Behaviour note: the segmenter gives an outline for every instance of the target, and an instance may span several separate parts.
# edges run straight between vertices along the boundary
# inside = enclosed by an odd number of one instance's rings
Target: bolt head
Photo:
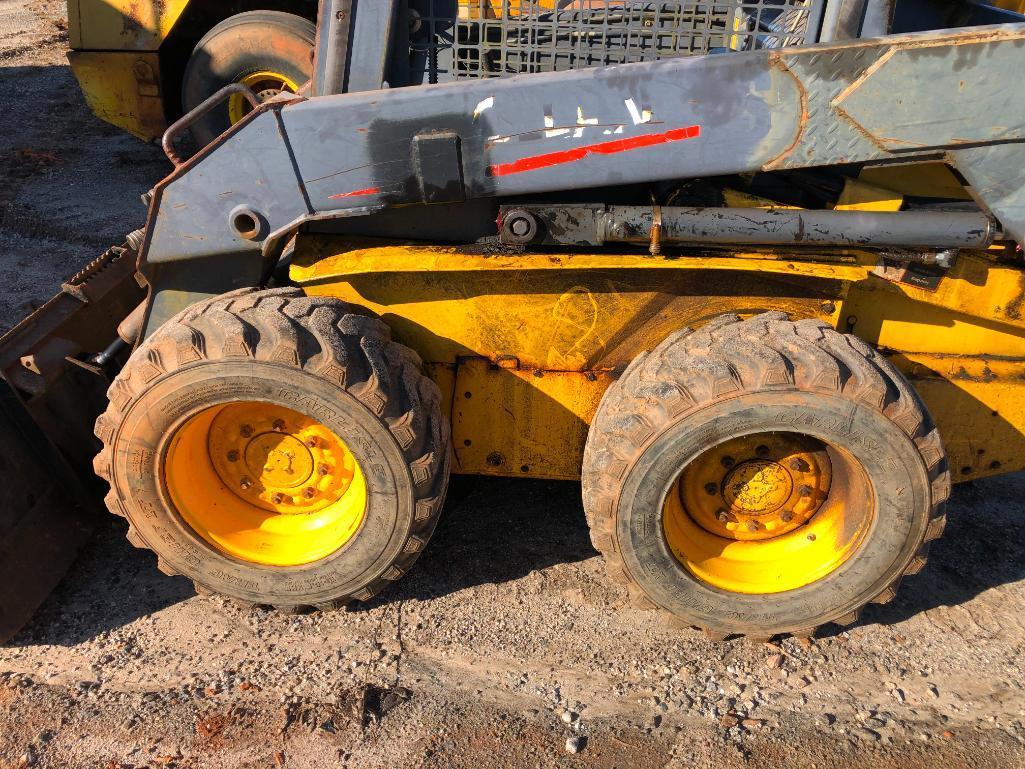
[[[252,480],[247,477],[240,478],[239,484],[242,489],[249,489],[253,485]]]
[[[718,521],[725,523],[729,521],[729,516],[724,509],[718,509],[716,515]]]
[[[283,419],[277,419],[273,422],[272,426],[274,430],[280,432],[285,429],[285,423]]]
[[[704,489],[708,495],[714,495],[718,492],[719,488],[717,484],[710,482],[705,484]]]
[[[284,495],[280,493],[275,493],[272,498],[273,504],[281,504],[284,500]]]
[[[812,533],[813,534],[808,534],[807,537],[808,541],[810,541],[814,542],[816,539],[816,535]]]
[[[253,428],[249,425],[241,425],[240,432],[241,436],[247,438],[253,435]]]
[[[790,523],[793,519],[793,512],[789,511],[785,511],[780,516],[781,520],[785,523]]]
[[[756,447],[756,455],[759,457],[767,457],[770,451],[767,445],[760,445]]]
[[[315,489],[311,487],[308,487],[303,490],[302,495],[306,500],[311,499],[316,495]]]
[[[752,520],[747,522],[746,526],[749,531],[754,532],[758,531],[760,527],[759,522]]]
[[[788,464],[789,468],[794,471],[801,471],[802,467],[802,463],[800,459],[794,458]]]
[[[807,485],[803,485],[799,488],[799,492],[802,497],[806,497],[811,495],[813,492],[813,488]]]
[[[318,439],[314,436],[306,439],[305,445],[309,448],[315,448],[318,444]]]
[[[721,463],[724,467],[729,468],[735,464],[735,460],[730,456],[726,456],[721,459]]]
[[[236,450],[230,450],[227,454],[227,458],[229,462],[237,462],[239,459],[239,452]]]
[[[320,465],[317,470],[318,475],[325,476],[329,474],[330,470],[326,465]]]

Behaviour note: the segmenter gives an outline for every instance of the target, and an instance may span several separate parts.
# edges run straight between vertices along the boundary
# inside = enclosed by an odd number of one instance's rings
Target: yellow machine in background
[[[142,3],[135,0],[68,0],[70,46],[69,61],[90,107],[98,117],[147,141],[159,137],[170,123],[228,82],[243,82],[265,98],[280,91],[295,91],[309,77],[316,10],[315,2],[259,3],[241,9],[236,2],[171,0],[158,3]],[[208,130],[208,135],[238,120],[245,111],[240,104]]]
[[[310,77],[317,8],[315,0],[260,0],[244,5],[224,0],[169,0],[147,3],[136,0],[68,0],[70,64],[90,108],[98,117],[147,141],[159,138],[169,124],[229,82],[242,82],[264,99],[281,91],[294,92]],[[500,18],[504,12],[513,17],[521,13],[521,0],[458,0],[460,18]],[[215,120],[200,128],[196,137],[202,144],[239,120],[250,109],[242,97],[236,96]],[[531,8],[569,7],[580,0],[532,0]]]

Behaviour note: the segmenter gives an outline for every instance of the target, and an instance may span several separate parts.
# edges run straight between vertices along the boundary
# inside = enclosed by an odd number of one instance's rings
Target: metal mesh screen
[[[414,83],[437,82],[460,78],[494,77],[647,61],[667,57],[790,46],[811,42],[808,30],[816,30],[823,0],[590,0],[416,0],[410,4],[413,13],[411,33],[411,62]]]

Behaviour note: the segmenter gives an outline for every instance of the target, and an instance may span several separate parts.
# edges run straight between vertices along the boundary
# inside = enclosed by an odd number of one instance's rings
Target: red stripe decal
[[[380,187],[370,187],[372,188],[367,188],[344,193],[337,194],[329,196],[329,199],[338,199],[362,196],[374,195],[380,193]]]
[[[661,133],[644,135],[594,144],[567,150],[526,157],[513,162],[490,166],[489,175],[495,177],[534,171],[580,160],[591,154],[608,155],[699,137],[701,132],[700,125],[692,125]]]

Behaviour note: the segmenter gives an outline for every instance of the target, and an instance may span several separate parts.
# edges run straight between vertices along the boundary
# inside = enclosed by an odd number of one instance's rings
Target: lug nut
[[[802,461],[796,458],[789,461],[789,468],[794,471],[802,471]]]
[[[283,419],[277,419],[273,422],[272,426],[274,430],[279,432],[284,431],[285,427],[285,423]]]
[[[806,497],[812,495],[813,489],[807,485],[803,485],[799,488],[799,492],[802,497]]]
[[[769,448],[764,445],[760,445],[756,447],[756,455],[760,457],[766,457],[769,453]]]
[[[234,462],[238,461],[239,457],[239,452],[235,450],[230,450],[227,454],[227,458],[229,462]]]
[[[272,502],[277,505],[282,503],[284,500],[284,495],[280,493],[275,493],[272,498]]]
[[[721,522],[725,523],[729,521],[729,517],[727,513],[724,509],[719,509],[716,514],[717,519]]]
[[[252,481],[247,477],[242,477],[239,482],[240,486],[243,490],[248,489],[252,486]]]
[[[721,463],[724,467],[729,468],[735,464],[735,460],[730,456],[726,456],[721,459]]]
[[[249,425],[245,424],[241,426],[240,431],[241,436],[245,438],[252,436],[253,432],[253,428]]]
[[[747,529],[752,532],[758,531],[760,527],[757,521],[752,520],[747,522]]]
[[[302,495],[305,499],[312,499],[315,495],[315,489],[311,487],[308,487],[303,490]]]
[[[321,476],[325,476],[329,474],[330,470],[326,465],[320,465],[317,470],[318,474]]]
[[[316,447],[318,442],[315,436],[307,439],[305,443],[306,446],[311,449]]]
[[[793,513],[790,511],[785,511],[780,516],[781,520],[785,523],[790,523],[793,519]]]
[[[711,495],[715,495],[718,490],[718,486],[714,483],[710,482],[705,484],[704,488],[707,494]]]

